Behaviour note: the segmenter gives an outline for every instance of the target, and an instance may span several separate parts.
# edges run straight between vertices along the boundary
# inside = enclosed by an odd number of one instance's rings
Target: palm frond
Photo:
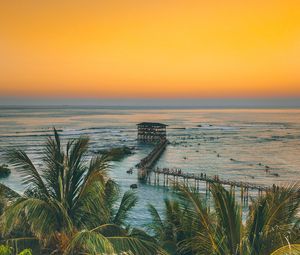
[[[54,138],[50,137],[49,136],[45,145],[42,159],[45,165],[42,176],[46,182],[49,189],[49,192],[53,198],[59,198],[61,193],[59,188],[58,183],[59,176],[62,176],[64,171],[64,161],[65,155],[61,147],[60,137],[56,129],[54,127]]]
[[[149,230],[154,232],[155,237],[159,240],[164,240],[165,238],[164,231],[165,233],[165,227],[164,223],[155,207],[153,205],[149,204],[148,206],[148,210],[150,213],[152,220],[152,221],[149,225],[148,223],[148,228]]]
[[[219,253],[219,246],[217,241],[215,238],[215,231],[214,227],[211,223],[213,222],[207,208],[204,204],[200,196],[187,187],[179,186],[178,188],[179,192],[179,196],[184,205],[187,203],[190,205],[187,207],[188,214],[193,216],[192,218],[200,224],[195,224],[195,232],[200,225],[201,227],[201,232],[197,236],[198,241],[204,243],[204,248],[208,254],[210,252]],[[195,244],[193,238],[186,240],[182,246],[182,250],[191,249]]]
[[[71,205],[73,203],[73,199],[76,195],[84,178],[87,169],[86,164],[86,157],[88,146],[89,139],[86,137],[81,137],[73,141],[67,145],[66,156],[66,161],[64,169],[65,170],[63,178],[64,180],[64,193],[67,194],[66,199],[67,199],[67,203]]]
[[[113,219],[116,213],[117,209],[115,205],[119,202],[121,192],[119,187],[117,183],[111,179],[108,179],[105,183],[104,197],[105,203],[107,209],[110,213],[111,218],[111,222],[113,222]]]
[[[22,183],[28,186],[29,185],[33,188],[39,189],[40,191],[44,193],[45,196],[49,196],[49,194],[45,184],[41,176],[28,156],[23,150],[17,149],[12,149],[7,151],[6,150],[5,156],[9,164],[13,165],[20,174],[21,172],[22,179]]]
[[[214,202],[214,208],[217,215],[218,223],[216,232],[220,239],[226,237],[223,243],[218,245],[221,249],[221,246],[224,251],[231,254],[237,254],[238,252],[241,240],[240,240],[242,232],[242,220],[241,216],[242,210],[240,206],[235,202],[235,196],[219,184],[212,184],[211,191],[213,196]]]
[[[69,141],[67,145],[66,153],[69,161],[69,164],[70,168],[74,168],[74,170],[81,164],[83,163],[85,159],[84,158],[86,155],[88,148],[89,138],[85,136],[80,136],[78,139]]]
[[[92,158],[90,162],[89,168],[85,174],[85,175],[81,183],[76,191],[76,195],[73,200],[73,207],[76,207],[78,202],[81,198],[86,192],[86,190],[89,190],[89,186],[93,183],[96,182],[100,182],[104,185],[105,179],[107,172],[108,167],[107,162],[105,157],[99,156],[95,156],[97,157]]]
[[[1,183],[0,184],[0,192],[1,196],[9,200],[13,200],[19,198],[21,195],[15,191]]]
[[[104,177],[102,178],[106,178],[108,173],[109,165],[107,156],[103,155],[99,156],[100,155],[93,157],[90,161],[89,169],[88,170],[88,174],[96,171],[100,173]]]
[[[72,208],[70,208],[70,212],[74,221],[74,224],[78,227],[82,227],[93,228],[101,224],[109,222],[110,216],[110,212],[107,208],[105,202],[104,196],[105,184],[101,181],[97,180],[99,173],[95,172],[90,174],[89,178],[83,183],[81,188],[80,193],[76,200],[73,204]]]
[[[71,254],[89,254],[93,255],[100,254],[115,254],[115,251],[113,246],[110,241],[106,237],[99,233],[94,231],[83,230],[74,235],[64,254],[68,255]]]
[[[247,232],[250,246],[253,250],[253,254],[262,254],[258,252],[270,253],[278,247],[286,245],[288,240],[290,242],[297,240],[297,236],[299,235],[299,228],[296,227],[299,221],[299,217],[297,215],[299,208],[300,201],[299,194],[299,189],[294,186],[288,186],[286,187],[282,187],[275,190],[268,191],[267,194],[255,201],[250,209],[249,218],[247,224]]]
[[[288,245],[281,247],[272,253],[271,255],[299,255],[300,253],[300,244],[292,244]]]
[[[136,229],[132,229],[132,231],[126,236],[120,236],[108,237],[108,239],[112,244],[114,248],[117,253],[126,252],[130,252],[135,255],[139,255],[160,254],[166,254],[166,252],[161,249],[158,244],[157,244],[155,239],[146,234],[144,231]]]
[[[182,213],[179,207],[177,202],[171,201],[167,199],[165,201],[165,216],[166,214],[165,220],[161,218],[158,212],[153,205],[148,205],[148,211],[150,212],[152,219],[151,223],[147,224],[148,230],[154,233],[155,238],[163,249],[171,254],[177,254],[178,248],[178,244],[182,239],[186,238],[184,224],[183,225],[184,219]]]
[[[15,202],[6,208],[2,217],[2,226],[4,234],[9,234],[13,230],[18,227],[24,220],[28,223],[31,230],[38,238],[47,240],[51,237],[54,232],[58,230],[59,226],[57,225],[56,216],[56,212],[50,207],[48,203],[42,200],[31,198],[25,198],[21,197]]]
[[[115,215],[113,221],[114,224],[123,225],[124,225],[124,221],[125,221],[130,211],[136,204],[138,200],[137,196],[136,195],[133,191],[128,191],[126,192],[125,192],[121,200],[121,202]]]
[[[108,223],[109,224],[105,224],[95,227],[97,228],[92,229],[91,231],[97,232],[105,236],[106,237],[120,236],[124,236],[127,235],[127,230],[125,229],[121,226],[116,224]]]

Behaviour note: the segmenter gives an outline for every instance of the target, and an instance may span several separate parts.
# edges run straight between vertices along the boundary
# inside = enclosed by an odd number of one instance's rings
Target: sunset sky
[[[83,1],[0,0],[0,96],[60,97],[109,98],[129,98],[133,97],[154,98],[194,98],[295,97],[300,97],[300,0],[212,0],[208,1],[174,0],[138,0]]]

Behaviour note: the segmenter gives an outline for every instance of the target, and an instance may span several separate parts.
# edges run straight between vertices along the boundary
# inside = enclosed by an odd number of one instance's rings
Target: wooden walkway
[[[153,167],[156,162],[160,157],[164,151],[167,146],[169,142],[167,139],[163,139],[162,141],[157,144],[151,152],[136,165],[136,166],[138,169],[138,179],[142,181],[146,181],[149,176],[150,172],[151,172]]]
[[[141,181],[156,185],[171,186],[175,187],[180,184],[192,186],[199,191],[200,189],[201,183],[205,185],[206,189],[206,194],[210,194],[210,188],[211,184],[216,183],[221,184],[226,187],[230,187],[230,190],[235,194],[236,189],[240,191],[241,200],[247,203],[249,198],[249,191],[252,190],[258,191],[259,196],[268,190],[277,186],[269,187],[265,186],[247,182],[229,180],[227,179],[220,179],[218,175],[211,177],[207,176],[206,173],[195,174],[193,173],[184,172],[180,169],[158,168],[153,168],[153,167],[164,151],[167,146],[169,142],[166,138],[156,145],[152,151],[135,166],[138,170],[138,179]],[[160,178],[163,181],[160,184]],[[151,177],[151,172],[153,174]]]
[[[175,169],[171,170],[166,168],[157,168],[152,170],[155,179],[151,182],[150,174],[147,179],[147,181],[150,184],[160,186],[160,178],[162,181],[162,185],[165,187],[175,187],[181,184],[181,185],[193,187],[195,191],[200,191],[201,183],[205,186],[205,191],[206,195],[210,195],[210,188],[211,184],[216,183],[221,184],[225,187],[229,187],[231,191],[235,196],[236,192],[240,192],[240,196],[241,202],[247,205],[250,197],[249,190],[254,190],[258,192],[258,196],[260,196],[265,192],[271,189],[271,187],[264,186],[247,182],[231,181],[232,180],[221,179],[217,176],[212,177],[208,177],[205,173],[197,174],[190,173],[184,172],[179,169]],[[273,186],[273,188],[277,186]]]
[[[221,179],[217,176],[212,177],[208,177],[205,173],[197,174],[184,172],[180,169],[175,169],[171,170],[166,168],[157,168],[151,171],[154,173],[154,182],[159,182],[159,175],[163,175],[163,176],[165,180],[165,185],[168,185],[168,179],[172,179],[175,180],[171,183],[174,185],[178,184],[178,180],[180,177],[182,181],[183,179],[183,183],[187,183],[189,179],[190,180],[193,180],[195,184],[196,189],[198,185],[199,187],[199,182],[201,181],[209,183],[219,183],[219,184],[242,188],[247,189],[265,191],[270,188],[269,187],[256,184],[247,182],[235,181],[228,180],[224,179]]]

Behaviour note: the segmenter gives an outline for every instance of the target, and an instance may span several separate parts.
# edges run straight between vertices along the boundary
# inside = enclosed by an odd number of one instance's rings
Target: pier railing
[[[173,177],[175,181],[178,180],[178,177],[182,178],[183,181],[186,182],[186,180],[204,181],[210,183],[220,183],[218,184],[233,186],[238,187],[242,187],[250,189],[261,190],[263,191],[269,188],[266,186],[256,184],[247,182],[228,180],[230,179],[220,179],[218,175],[216,175],[212,177],[208,176],[204,173],[196,174],[192,173],[184,172],[180,169],[159,168],[155,168],[152,172],[154,173],[155,177],[161,174],[165,176],[166,178],[166,183],[168,179],[168,177]]]
[[[162,179],[162,185],[168,187],[168,186],[185,185],[194,186],[195,190],[200,190],[200,185],[201,183],[205,184],[206,189],[206,193],[209,194],[211,184],[221,184],[230,188],[230,189],[234,194],[237,189],[241,192],[240,195],[242,201],[247,202],[249,197],[249,190],[253,190],[258,191],[258,195],[260,195],[264,192],[271,189],[278,188],[274,184],[272,187],[246,182],[219,178],[219,175],[211,176],[207,176],[206,173],[195,174],[193,173],[184,172],[180,169],[158,168],[153,168],[153,167],[164,151],[169,142],[167,139],[163,139],[157,144],[151,152],[136,165],[138,169],[138,179],[141,181],[148,182],[149,184],[160,185],[160,179]],[[151,172],[153,174],[151,177]]]
[[[175,187],[181,185],[193,187],[196,191],[200,191],[200,185],[201,183],[205,184],[206,194],[209,194],[211,184],[221,184],[224,186],[230,187],[230,190],[235,194],[236,190],[240,190],[240,197],[242,202],[247,203],[249,198],[249,190],[253,190],[257,191],[259,196],[268,190],[278,188],[274,185],[271,187],[262,185],[246,182],[223,179],[216,175],[212,177],[207,176],[205,173],[196,174],[192,173],[184,172],[180,169],[158,168],[158,167],[152,170],[152,172],[154,175],[151,183],[150,175],[147,180],[149,184],[157,185],[161,184],[166,187]],[[160,184],[160,178],[163,181]]]

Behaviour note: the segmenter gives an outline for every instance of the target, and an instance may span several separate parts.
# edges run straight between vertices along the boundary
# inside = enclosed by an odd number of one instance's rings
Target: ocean
[[[164,199],[173,194],[166,189],[137,182],[137,170],[130,175],[125,172],[151,151],[154,145],[138,143],[136,139],[137,135],[136,124],[143,121],[159,122],[167,124],[167,135],[170,143],[156,165],[157,167],[179,168],[183,171],[197,174],[205,173],[209,176],[217,175],[221,178],[254,183],[262,185],[282,185],[300,180],[300,109],[136,109],[132,108],[124,109],[119,109],[115,107],[81,107],[77,106],[51,107],[0,107],[0,164],[4,164],[3,153],[6,149],[14,147],[24,149],[40,169],[42,169],[40,158],[42,147],[47,137],[52,134],[52,127],[59,129],[63,140],[86,135],[90,137],[90,156],[102,149],[123,146],[134,147],[133,154],[118,162],[112,162],[110,168],[110,176],[118,183],[123,191],[128,190],[131,184],[138,183],[137,191],[139,202],[130,215],[130,223],[134,226],[145,226],[150,220],[150,216],[147,210],[147,204],[152,203],[161,213],[163,209]],[[19,173],[12,169],[12,174],[7,178],[0,180],[4,184],[20,192],[24,190]],[[252,191],[253,196],[257,195]],[[202,191],[205,189],[203,184]]]

